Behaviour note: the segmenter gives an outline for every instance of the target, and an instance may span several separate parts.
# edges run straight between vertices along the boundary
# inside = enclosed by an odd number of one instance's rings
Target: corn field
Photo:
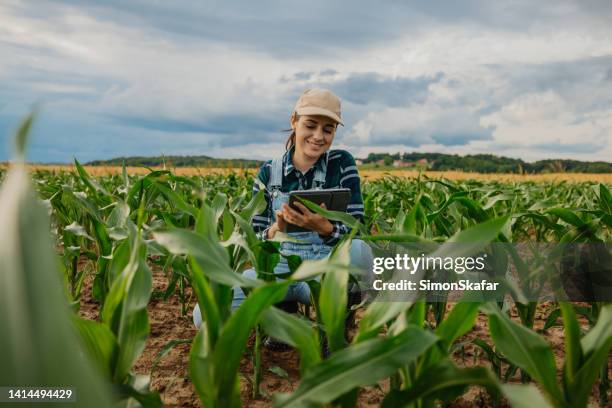
[[[373,404],[385,407],[419,407],[454,406],[461,397],[471,405],[526,407],[610,406],[610,348],[612,344],[612,305],[605,302],[549,302],[544,305],[508,293],[503,302],[458,301],[454,302],[364,302],[356,306],[356,326],[347,328],[347,287],[352,279],[348,253],[353,235],[340,242],[327,260],[311,261],[292,260],[292,273],[281,282],[269,278],[280,257],[279,242],[257,240],[250,219],[266,207],[262,192],[252,197],[253,174],[185,176],[161,169],[142,174],[121,174],[93,177],[75,160],[76,172],[27,172],[21,161],[31,119],[25,122],[17,136],[18,153],[11,169],[0,172],[0,352],[0,386],[72,386],[78,391],[75,406],[92,407],[125,406],[164,407],[163,394],[151,387],[149,375],[133,370],[151,335],[149,304],[178,298],[177,318],[186,317],[197,301],[204,321],[194,338],[176,339],[165,346],[165,352],[181,343],[189,344],[188,379],[203,407],[274,406],[279,407],[364,406],[363,389],[375,387],[379,397]],[[610,242],[612,199],[607,183],[522,182],[387,177],[363,183],[366,223],[360,224],[346,214],[311,208],[353,227],[353,232],[376,245],[414,241],[438,244],[437,253],[451,252],[450,243],[471,243],[477,236],[479,244],[531,242],[549,243]],[[262,352],[262,336],[271,336],[292,346],[299,353],[298,379],[289,391],[266,395],[261,385],[267,358],[282,358],[282,354],[267,356]],[[283,299],[290,282],[308,281],[313,296],[312,306],[296,316],[273,306]],[[98,319],[86,319],[79,313],[84,298],[89,298],[98,306]],[[233,286],[248,290],[248,297],[234,313],[230,311]],[[559,356],[544,334],[556,328],[562,335],[562,351]],[[161,271],[166,286],[161,292],[153,290],[153,270]],[[460,357],[466,349],[478,351],[478,365]],[[258,280],[244,279],[240,272],[249,267],[256,268]],[[536,325],[536,312],[546,308],[545,328]]]

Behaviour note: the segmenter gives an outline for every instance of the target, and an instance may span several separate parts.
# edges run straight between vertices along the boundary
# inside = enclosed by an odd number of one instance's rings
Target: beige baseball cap
[[[318,89],[306,89],[297,101],[294,111],[299,115],[320,115],[328,117],[343,125],[341,118],[341,103],[339,97],[327,89]]]

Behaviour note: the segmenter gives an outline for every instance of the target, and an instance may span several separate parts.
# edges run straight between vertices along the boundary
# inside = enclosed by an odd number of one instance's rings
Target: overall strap
[[[313,189],[323,189],[323,187],[326,181],[327,163],[327,156],[323,162],[322,160],[322,165],[320,170],[318,167],[315,171],[315,173],[313,181]]]
[[[282,185],[283,169],[283,157],[279,158],[272,159],[270,177],[268,187],[268,189],[273,195],[275,191],[281,190]]]

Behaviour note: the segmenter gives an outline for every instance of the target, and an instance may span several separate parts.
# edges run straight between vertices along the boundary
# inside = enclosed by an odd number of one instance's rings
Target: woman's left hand
[[[301,203],[297,202],[294,204],[299,208],[300,212],[294,210],[287,204],[283,204],[282,209],[284,220],[297,226],[317,232],[322,236],[329,236],[333,231],[333,224],[325,217],[316,213],[312,212]],[[325,208],[324,203],[320,207]]]

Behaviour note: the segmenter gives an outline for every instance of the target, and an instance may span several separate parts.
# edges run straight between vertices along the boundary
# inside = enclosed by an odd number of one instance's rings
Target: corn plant
[[[17,134],[17,160],[6,176],[0,189],[0,283],[0,357],[2,364],[0,370],[0,383],[4,386],[73,388],[77,400],[68,404],[80,407],[107,407],[111,405],[110,388],[96,369],[95,365],[83,352],[83,347],[71,323],[72,315],[58,269],[59,261],[54,254],[49,232],[50,222],[46,208],[36,196],[23,164],[23,157],[27,135],[32,121],[31,116],[24,121]]]
[[[23,169],[0,174],[3,184],[0,202],[3,231],[0,262],[1,276],[0,324],[6,336],[0,337],[3,383],[35,384],[42,381],[53,385],[53,375],[78,386],[82,404],[107,406],[112,403],[161,406],[160,397],[148,389],[146,376],[135,376],[131,370],[150,332],[146,309],[151,297],[151,264],[164,271],[169,282],[159,297],[179,296],[183,316],[191,305],[187,290],[191,285],[205,321],[192,343],[189,366],[191,379],[204,407],[240,406],[238,364],[254,331],[253,397],[257,399],[262,375],[261,337],[264,333],[294,346],[300,354],[300,382],[294,392],[275,396],[276,406],[358,405],[359,388],[389,378],[391,386],[382,406],[428,407],[454,400],[473,384],[486,388],[496,405],[504,396],[512,406],[584,407],[598,378],[601,407],[607,404],[611,305],[597,301],[586,305],[554,304],[546,326],[563,325],[565,335],[565,361],[559,382],[550,345],[533,330],[538,305],[535,301],[543,279],[530,273],[557,255],[532,246],[527,256],[508,245],[501,249],[495,243],[609,243],[612,223],[612,201],[608,186],[600,183],[550,183],[436,180],[421,176],[413,180],[394,177],[363,183],[365,218],[363,226],[347,214],[328,211],[306,202],[311,210],[348,225],[377,249],[408,251],[414,242],[436,255],[459,256],[484,250],[492,255],[495,270],[505,271],[512,262],[521,281],[520,287],[504,286],[507,301],[496,303],[466,297],[447,311],[447,301],[427,302],[416,297],[387,303],[382,299],[365,305],[356,335],[349,342],[344,338],[348,282],[352,278],[348,255],[352,234],[336,246],[329,258],[309,263],[289,256],[290,272],[278,283],[273,270],[281,256],[278,241],[259,242],[249,222],[263,207],[263,195],[251,196],[252,175],[180,177],[168,169],[154,170],[143,176],[130,176],[124,167],[121,175],[92,177],[75,158],[75,173],[37,173],[32,175],[44,208],[37,203]],[[478,339],[474,341],[492,360],[493,368],[456,366],[451,355],[460,338],[471,330],[479,311],[486,313],[493,343]],[[283,298],[289,283],[306,280],[311,288],[315,320],[286,313],[272,306]],[[100,303],[101,321],[78,319],[67,307],[68,303],[77,311],[89,269],[94,269],[93,295]],[[249,296],[235,312],[231,312],[232,288],[240,286]],[[51,356],[61,356],[61,366],[82,374],[78,378],[54,369]],[[60,259],[55,261],[48,247],[49,228],[52,232]],[[240,274],[247,267],[256,268],[257,280],[246,279]],[[22,154],[29,120],[17,138]],[[590,327],[581,329],[575,314],[586,316]],[[523,385],[506,384],[520,370]],[[510,308],[516,307],[520,323],[508,318]],[[329,357],[321,353],[322,344],[328,344]],[[51,215],[51,225],[43,208]]]
[[[559,407],[587,406],[589,395],[598,376],[602,365],[607,359],[612,343],[612,305],[608,305],[603,308],[595,327],[584,336],[581,335],[575,312],[570,304],[561,302],[560,305],[563,316],[565,337],[565,349],[566,353],[563,368],[562,385],[557,384],[555,362],[551,348],[541,336],[511,320],[494,305],[486,305],[483,309],[489,316],[489,325],[492,338],[499,350],[511,361],[529,374],[542,388],[550,406]]]

